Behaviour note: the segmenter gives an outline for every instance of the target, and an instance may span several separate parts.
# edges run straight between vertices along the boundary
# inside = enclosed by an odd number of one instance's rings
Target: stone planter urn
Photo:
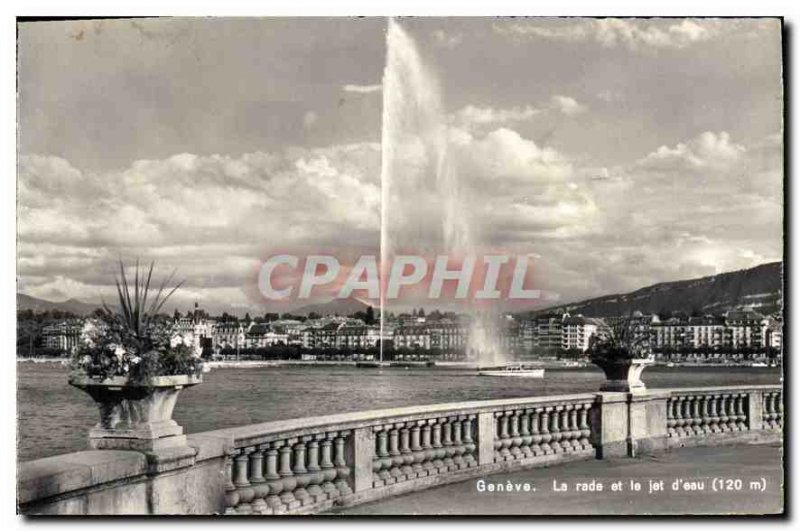
[[[641,375],[644,369],[653,363],[652,358],[636,358],[632,359],[604,360],[592,360],[592,362],[603,370],[607,380],[600,386],[600,391],[621,392],[640,392],[646,389],[645,385],[641,380]]]
[[[202,383],[202,376],[179,375],[154,377],[143,382],[131,382],[125,377],[114,377],[101,380],[93,379],[81,373],[72,373],[69,378],[69,383],[90,395],[97,404],[100,412],[100,421],[89,433],[90,448],[99,449],[117,449],[149,451],[186,446],[186,437],[183,432],[183,428],[172,419],[173,410],[181,389]]]

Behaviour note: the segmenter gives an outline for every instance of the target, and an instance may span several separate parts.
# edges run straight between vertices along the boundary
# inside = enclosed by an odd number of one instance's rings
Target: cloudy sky
[[[176,302],[186,308],[195,298],[211,309],[243,312],[264,310],[247,292],[261,259],[277,249],[379,248],[381,215],[381,122],[386,21],[382,19],[142,19],[134,20],[21,23],[19,33],[18,291],[51,300],[108,296],[116,258],[156,260],[163,271],[175,267],[186,283]],[[565,301],[633,289],[654,283],[749,267],[782,258],[782,102],[779,22],[765,19],[416,19],[400,20],[441,91],[449,152],[481,242],[538,255],[543,289]]]

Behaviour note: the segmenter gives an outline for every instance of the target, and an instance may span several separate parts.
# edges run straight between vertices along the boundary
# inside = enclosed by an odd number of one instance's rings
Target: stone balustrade
[[[669,437],[677,438],[737,431],[744,431],[749,429],[748,408],[748,394],[744,392],[726,393],[681,394],[670,397],[667,406],[667,424]]]
[[[593,402],[593,398],[588,400],[536,407],[505,410],[495,413],[496,436],[494,440],[494,462],[524,460],[544,456],[568,453],[580,454],[593,451],[593,447],[589,439],[591,434],[590,417]]]
[[[337,503],[345,504],[376,498],[477,475],[497,469],[570,459],[594,457],[589,418],[595,395],[587,394],[414,407],[280,422],[209,433],[226,434],[233,436],[232,447],[226,458],[225,514],[300,514],[318,512]]]
[[[782,406],[780,389],[741,387],[731,387],[720,389],[675,390],[671,392],[667,402],[667,432],[670,446],[684,446],[688,444],[711,444],[737,433],[741,435],[748,433],[756,434],[762,430],[781,429]]]
[[[346,442],[351,435],[348,431],[323,432],[311,435],[282,438],[252,446],[233,449],[226,457],[225,514],[283,514],[325,501],[352,494],[349,482],[351,472],[344,455]]]
[[[81,452],[20,464],[18,498],[21,512],[32,514],[175,514],[281,515],[318,513],[337,505],[352,505],[447,483],[509,470],[550,465],[576,460],[638,455],[682,446],[782,440],[782,394],[780,386],[747,386],[742,387],[654,390],[633,393],[609,392],[430,405],[279,421],[188,435],[188,448],[152,452],[114,451]]]
[[[779,430],[783,428],[783,412],[782,391],[776,390],[774,391],[764,392],[762,402],[763,406],[762,413],[762,429]]]
[[[375,445],[372,462],[372,486],[377,488],[418,478],[455,471],[477,466],[477,446],[472,434],[476,432],[476,415],[459,415],[406,422],[382,424],[373,427]]]

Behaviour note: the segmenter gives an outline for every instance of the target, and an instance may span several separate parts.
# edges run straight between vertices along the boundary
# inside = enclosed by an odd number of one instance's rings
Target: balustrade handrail
[[[667,391],[672,395],[681,394],[706,393],[722,392],[747,391],[780,390],[784,387],[780,384],[761,384],[759,385],[748,385],[704,387],[680,388],[658,389],[653,389],[652,392]]]
[[[351,429],[388,421],[397,422],[412,421],[428,417],[433,414],[453,415],[495,411],[522,405],[547,405],[553,403],[576,402],[596,399],[597,395],[609,393],[590,392],[577,394],[556,395],[460,402],[454,402],[352,412],[330,415],[287,419],[221,429],[193,434],[197,436],[226,438],[233,441],[235,447],[248,446],[269,441],[276,438],[307,435],[323,429],[331,431]],[[777,384],[679,388],[647,389],[653,395],[660,393],[679,394],[756,390],[781,390],[783,385]]]
[[[249,446],[288,436],[300,436],[315,433],[321,430],[332,431],[352,429],[389,421],[394,422],[405,422],[428,418],[433,415],[449,416],[499,411],[518,406],[546,406],[552,404],[593,401],[598,393],[543,396],[434,404],[345,413],[323,416],[295,418],[229,428],[193,434],[195,436],[228,438],[233,440],[234,447]]]

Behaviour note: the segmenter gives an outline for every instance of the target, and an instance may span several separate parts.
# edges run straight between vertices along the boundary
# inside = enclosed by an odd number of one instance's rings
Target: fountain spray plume
[[[475,243],[464,193],[459,186],[458,174],[448,151],[449,136],[447,119],[437,78],[422,59],[415,41],[394,18],[389,18],[387,28],[387,52],[383,80],[381,185],[382,189],[381,226],[381,338],[384,337],[386,312],[385,281],[388,265],[397,249],[413,248],[419,251],[457,253],[474,251]],[[487,314],[473,314],[467,349],[483,357],[489,355],[495,358],[500,351]],[[383,360],[383,340],[380,353]]]

